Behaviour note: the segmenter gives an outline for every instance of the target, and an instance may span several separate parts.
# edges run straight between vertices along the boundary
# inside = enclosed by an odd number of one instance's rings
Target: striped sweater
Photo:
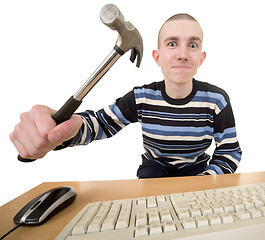
[[[130,123],[139,122],[142,126],[143,143],[145,152],[142,156],[144,161],[150,161],[155,162],[169,168],[178,169],[185,169],[196,164],[208,163],[203,174],[217,174],[234,173],[241,159],[241,150],[237,138],[234,118],[228,95],[221,89],[210,84],[193,79],[193,90],[185,99],[172,99],[166,94],[164,81],[154,83],[135,88],[124,96],[116,100],[115,103],[107,107],[96,112],[89,110],[81,113],[84,123],[77,135],[64,146],[86,145],[92,141],[110,137],[114,135]],[[211,143],[214,138],[216,147],[212,157],[210,157],[206,152]]]

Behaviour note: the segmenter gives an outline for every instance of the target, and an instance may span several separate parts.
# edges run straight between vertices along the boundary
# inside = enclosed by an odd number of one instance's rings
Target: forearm
[[[234,173],[236,170],[240,162],[242,156],[242,152],[237,139],[235,127],[233,128],[227,129],[221,134],[215,135],[216,147],[216,148],[213,155],[211,160],[210,160],[209,164],[206,168],[205,172],[209,173],[210,174],[219,174]]]
[[[133,92],[130,92],[123,97],[116,100],[114,104],[110,105],[107,107],[96,112],[89,110],[77,114],[82,117],[83,123],[76,136],[70,140],[57,147],[56,150],[62,149],[69,146],[86,145],[91,142],[95,140],[99,140],[111,137],[117,133],[123,128],[132,122],[137,121],[136,108],[134,99]]]

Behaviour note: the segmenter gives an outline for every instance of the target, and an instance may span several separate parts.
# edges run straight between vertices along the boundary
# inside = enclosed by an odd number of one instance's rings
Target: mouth
[[[189,66],[184,66],[180,65],[181,66],[174,66],[171,68],[178,70],[184,70],[192,68]]]

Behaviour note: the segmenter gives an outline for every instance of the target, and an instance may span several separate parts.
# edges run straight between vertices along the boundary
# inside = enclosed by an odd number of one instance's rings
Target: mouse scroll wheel
[[[41,202],[40,200],[38,201],[32,206],[30,210],[34,210]]]

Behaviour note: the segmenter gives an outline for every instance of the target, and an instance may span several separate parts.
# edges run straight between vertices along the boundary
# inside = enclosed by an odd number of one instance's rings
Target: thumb
[[[83,122],[81,116],[77,115],[73,115],[70,119],[58,125],[52,129],[48,135],[48,140],[52,143],[56,144],[60,143],[59,144],[72,138],[78,133],[78,131],[82,125]]]

